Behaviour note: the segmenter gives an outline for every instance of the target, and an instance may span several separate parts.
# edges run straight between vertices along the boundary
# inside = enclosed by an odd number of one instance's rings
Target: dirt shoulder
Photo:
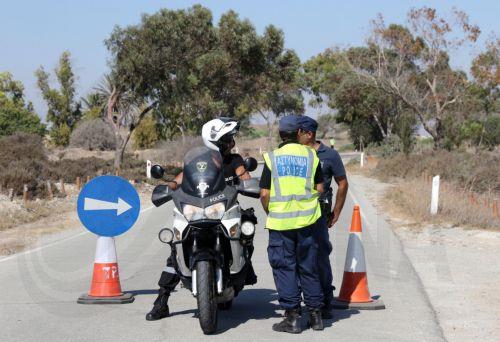
[[[51,200],[41,200],[28,202],[26,207],[22,204],[22,200],[17,200],[10,202],[5,196],[0,199],[0,257],[14,254],[32,248],[41,242],[43,238],[48,238],[57,237],[59,233],[63,233],[81,226],[76,210],[77,194],[74,190],[68,197]],[[141,204],[145,206],[150,206],[150,197],[152,189],[151,185],[144,184],[137,187],[141,200]]]
[[[497,341],[500,334],[500,294],[497,289],[500,279],[497,262],[500,258],[500,232],[468,227],[453,226],[445,223],[437,225],[423,224],[390,207],[385,199],[392,186],[365,175],[357,175],[349,174],[350,180],[361,186],[366,192],[366,196],[376,205],[387,213],[394,230],[403,245],[405,251],[419,276],[437,315],[440,324],[448,341]]]

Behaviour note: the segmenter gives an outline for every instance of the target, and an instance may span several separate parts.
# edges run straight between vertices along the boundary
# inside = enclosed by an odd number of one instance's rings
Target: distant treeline
[[[434,9],[426,7],[409,11],[406,25],[385,24],[381,16],[373,20],[371,32],[366,45],[343,49],[331,48],[303,63],[292,49],[285,48],[283,31],[270,24],[260,35],[248,19],[242,19],[233,10],[223,14],[218,23],[214,23],[211,11],[199,5],[183,10],[163,9],[151,15],[143,15],[139,24],[123,27],[116,27],[105,42],[110,54],[109,72],[103,76],[99,86],[90,90],[81,99],[76,96],[76,77],[69,52],[63,52],[54,73],[59,87],[51,87],[50,74],[42,67],[35,71],[38,86],[48,107],[47,117],[48,127],[41,123],[31,104],[25,97],[22,84],[6,72],[0,74],[0,137],[20,131],[41,135],[48,133],[52,144],[65,146],[71,143],[87,148],[114,149],[116,153],[114,167],[120,169],[126,145],[131,139],[137,148],[151,147],[155,142],[199,133],[203,122],[220,115],[233,116],[248,124],[250,115],[260,115],[267,121],[268,137],[273,130],[276,116],[304,113],[304,92],[313,94],[312,105],[326,104],[332,111],[321,119],[324,137],[334,121],[347,123],[355,146],[371,144],[391,144],[408,154],[413,148],[416,128],[421,126],[432,137],[435,148],[455,149],[466,143],[477,148],[493,149],[500,142],[500,121],[498,108],[499,56],[500,43],[498,37],[492,37],[482,52],[473,59],[469,78],[464,71],[453,69],[450,64],[451,53],[467,44],[476,44],[481,29],[470,23],[466,13],[456,10],[450,18],[440,17]],[[87,128],[78,130],[85,123]]]

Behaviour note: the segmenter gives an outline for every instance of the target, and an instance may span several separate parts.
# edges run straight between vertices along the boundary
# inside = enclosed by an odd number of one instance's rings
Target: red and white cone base
[[[89,293],[81,295],[77,302],[81,304],[122,304],[134,302],[134,297],[132,293],[123,293],[121,289],[114,237],[98,237],[91,287]]]
[[[333,308],[338,309],[347,309],[374,310],[385,309],[385,305],[382,301],[375,297],[371,297],[368,286],[364,249],[361,238],[361,229],[353,231],[352,228],[349,236],[348,247],[341,289],[338,297],[334,299]]]

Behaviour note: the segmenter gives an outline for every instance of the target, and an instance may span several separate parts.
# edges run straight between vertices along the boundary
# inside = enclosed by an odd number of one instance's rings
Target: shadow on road
[[[240,325],[245,323],[250,320],[266,320],[270,318],[277,318],[282,317],[282,310],[278,303],[277,305],[278,297],[275,289],[264,289],[247,289],[241,292],[238,297],[234,299],[233,305],[231,309],[226,311],[219,310],[217,335],[223,333]],[[348,319],[351,315],[360,314],[359,310],[352,309],[348,310],[333,310],[333,319],[324,320],[324,324],[325,328],[331,327],[334,323],[344,319]],[[174,311],[170,313],[170,317],[181,315],[190,315],[197,320],[197,308],[180,311]],[[125,291],[131,293],[135,295],[145,295],[158,294],[158,289],[142,289],[138,290]],[[301,324],[304,330],[308,328],[309,316],[305,307],[301,310],[303,312]],[[273,326],[269,322],[269,330]]]
[[[158,289],[144,289],[142,290],[136,290],[124,291],[124,293],[130,293],[134,295],[134,296],[141,295],[150,295],[152,294],[157,295],[158,293]]]
[[[217,335],[245,323],[250,320],[262,320],[282,316],[276,311],[280,309],[280,305],[271,302],[277,301],[277,294],[275,290],[271,289],[244,289],[234,300],[232,308],[227,311],[219,311],[218,326]]]
[[[359,310],[353,309],[349,309],[347,310],[333,310],[333,319],[325,319],[323,320],[325,329],[326,328],[331,327],[333,324],[344,319],[348,319],[349,318],[353,315],[359,314],[360,312]]]

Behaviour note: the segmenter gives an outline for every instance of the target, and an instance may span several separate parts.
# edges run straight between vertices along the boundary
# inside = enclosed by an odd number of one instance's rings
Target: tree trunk
[[[115,172],[121,172],[121,165],[123,158],[123,153],[125,148],[125,144],[123,144],[123,140],[120,135],[118,130],[116,131],[115,132],[115,149],[114,166]]]
[[[373,117],[376,122],[379,129],[382,135],[384,140],[386,139],[388,135],[387,134],[385,130],[384,130],[382,125],[377,115],[376,114],[372,114]]]
[[[184,129],[182,125],[178,125],[178,127],[181,133],[181,137],[183,145],[185,144],[185,133]]]
[[[444,132],[444,128],[440,119],[436,117],[435,136],[433,136],[434,142],[434,149],[442,149],[444,146],[444,138],[445,134]]]
[[[392,130],[393,124],[391,120],[389,118],[387,121],[387,135],[389,138],[392,134]]]
[[[273,151],[272,150],[272,140],[273,128],[273,124],[270,120],[270,118],[269,116],[267,123],[268,132],[267,143],[267,152]]]

